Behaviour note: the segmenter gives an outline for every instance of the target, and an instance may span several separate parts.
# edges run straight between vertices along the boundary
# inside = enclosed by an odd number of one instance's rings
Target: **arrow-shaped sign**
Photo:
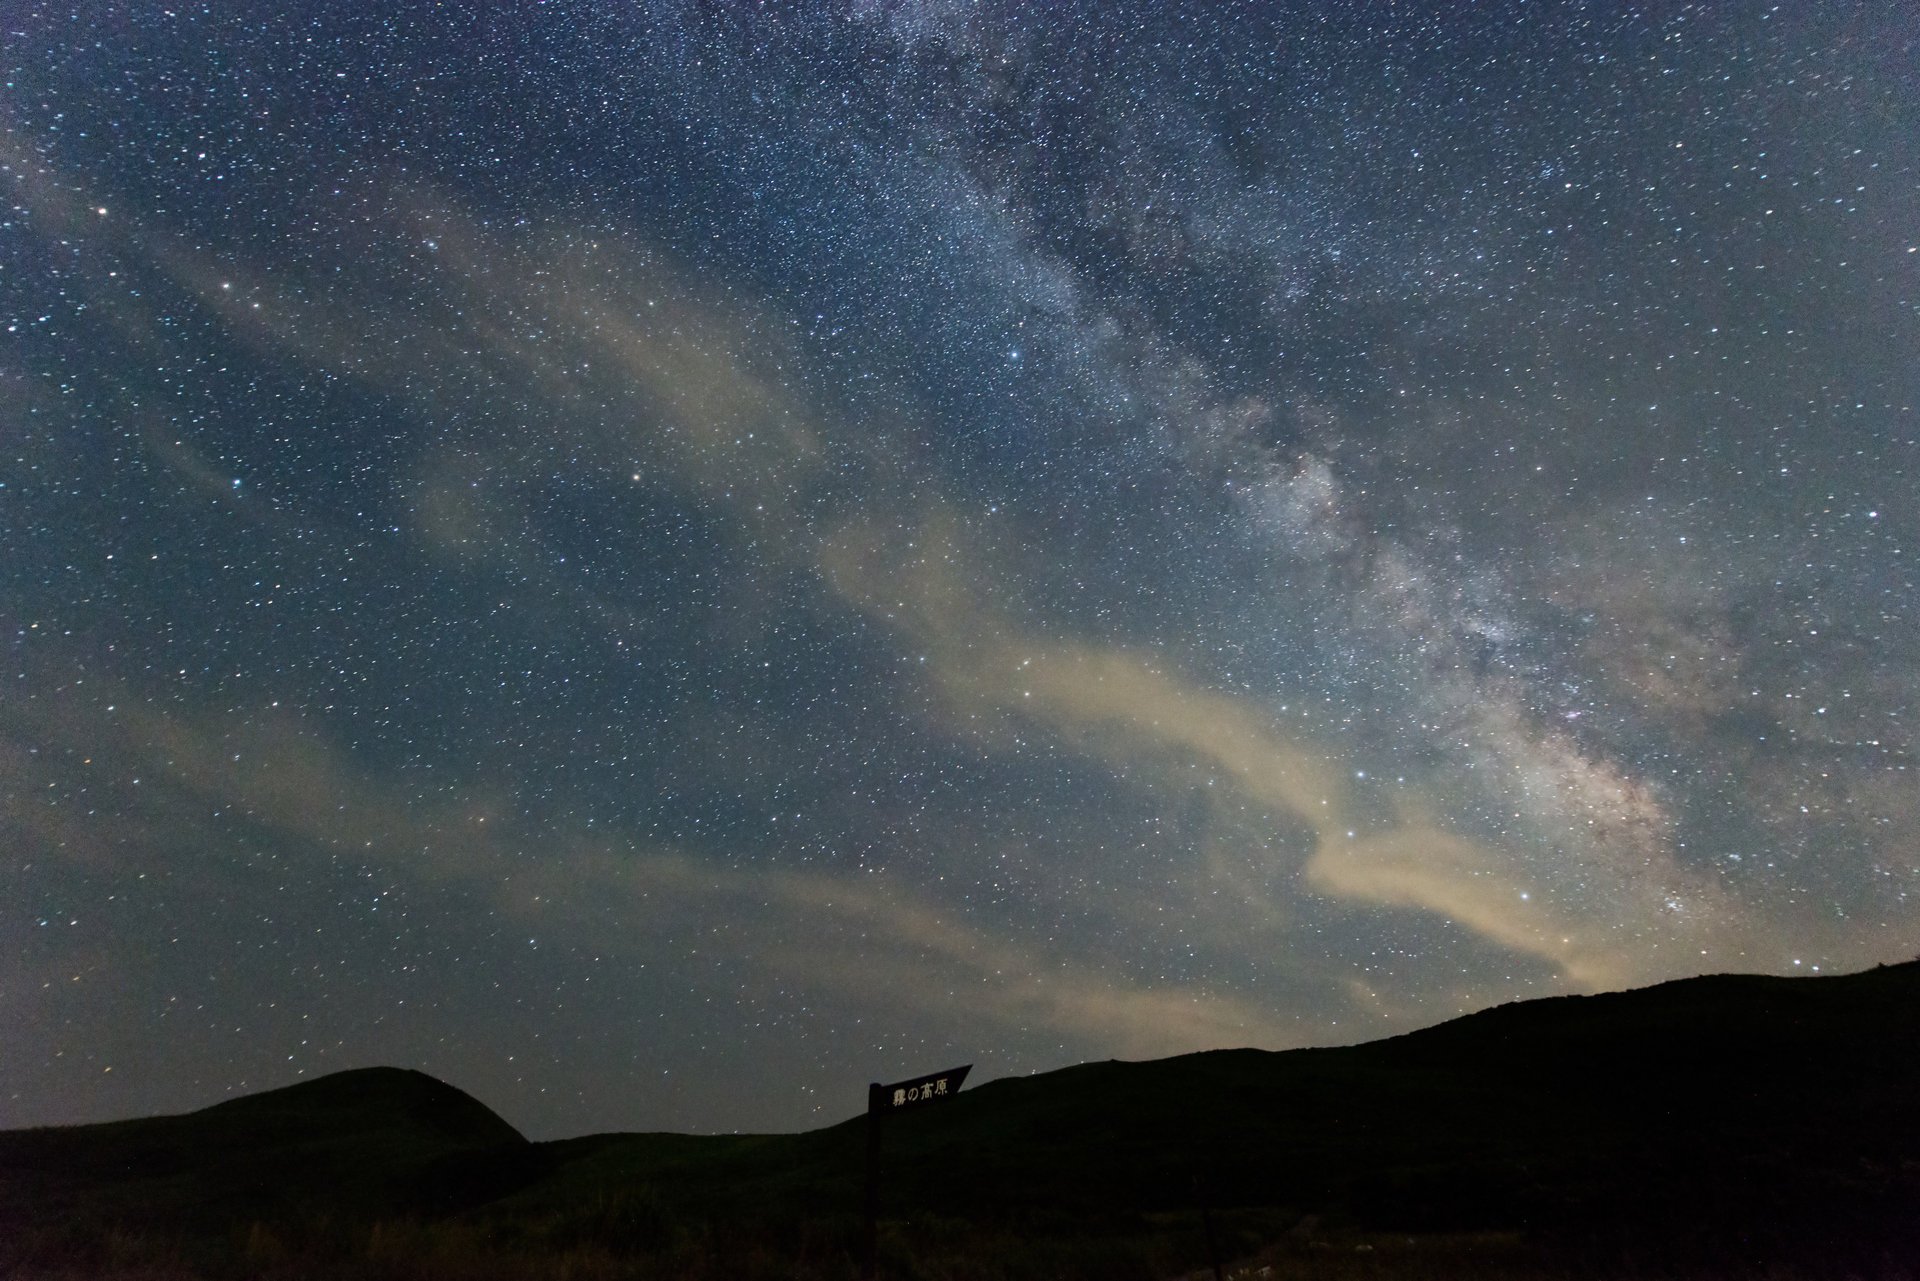
[[[887,1085],[873,1084],[869,1086],[869,1114],[891,1113],[942,1101],[956,1094],[971,1068],[971,1064]]]

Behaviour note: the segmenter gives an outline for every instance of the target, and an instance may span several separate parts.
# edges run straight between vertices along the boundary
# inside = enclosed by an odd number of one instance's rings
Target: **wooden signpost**
[[[871,1083],[868,1088],[867,1131],[862,1276],[868,1281],[875,1277],[877,1246],[877,1220],[882,1121],[889,1114],[917,1109],[947,1100],[957,1094],[972,1064],[953,1069],[886,1085]]]

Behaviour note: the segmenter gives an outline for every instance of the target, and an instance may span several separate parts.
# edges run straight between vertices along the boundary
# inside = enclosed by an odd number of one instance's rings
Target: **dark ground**
[[[880,1271],[890,1277],[1163,1277],[1208,1268],[1203,1203],[1223,1258],[1248,1274],[1278,1277],[1920,1277],[1920,961],[1836,978],[1714,976],[1627,993],[1518,1003],[1363,1047],[1285,1052],[1219,1051],[1145,1063],[1106,1062],[985,1084],[939,1107],[890,1119],[885,1140]],[[0,1134],[0,1275],[15,1277],[851,1277],[857,1248],[865,1119],[805,1134],[765,1136],[600,1135],[536,1145],[460,1091],[415,1072],[370,1068],[171,1117]]]

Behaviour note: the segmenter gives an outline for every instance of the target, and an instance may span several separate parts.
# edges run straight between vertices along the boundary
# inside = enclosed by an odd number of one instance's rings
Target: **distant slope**
[[[892,1215],[1089,1223],[1192,1208],[1200,1194],[1217,1207],[1292,1207],[1370,1228],[1424,1231],[1513,1230],[1595,1251],[1656,1242],[1661,1253],[1772,1258],[1810,1251],[1851,1258],[1920,1244],[1920,962],[1855,975],[1797,979],[1716,975],[1633,992],[1521,1002],[1371,1045],[1286,1052],[1218,1051],[1142,1063],[1093,1063],[1029,1078],[994,1081],[888,1128],[886,1202]],[[517,1207],[557,1209],[599,1188],[647,1185],[680,1213],[825,1215],[857,1203],[861,1121],[806,1135],[711,1141],[698,1151],[654,1136],[601,1137],[558,1149],[556,1170],[515,1197]]]
[[[515,1129],[465,1093],[416,1071],[382,1067],[342,1072],[297,1085],[224,1102],[193,1113],[94,1125],[0,1132],[0,1227],[67,1216],[148,1226],[224,1227],[229,1221],[268,1218],[289,1207],[330,1209],[343,1213],[418,1209],[430,1212],[467,1204],[501,1190],[488,1176],[508,1156],[531,1149]]]
[[[1217,1051],[1143,1063],[1105,1062],[983,1085],[940,1107],[890,1120],[885,1142],[884,1239],[899,1258],[941,1256],[948,1275],[1147,1275],[1202,1262],[1193,1210],[1203,1196],[1220,1217],[1230,1250],[1250,1250],[1301,1222],[1352,1232],[1515,1232],[1545,1259],[1636,1259],[1714,1277],[1795,1261],[1872,1276],[1920,1247],[1920,962],[1842,977],[1700,977],[1627,993],[1521,1002],[1367,1046],[1285,1052]],[[515,1250],[585,1249],[650,1259],[671,1275],[842,1275],[856,1234],[864,1120],[786,1136],[603,1135],[535,1146],[467,1096],[414,1072],[353,1072],[171,1118],[0,1135],[0,1222],[174,1223],[187,1233],[299,1215],[459,1217],[465,1236]]]

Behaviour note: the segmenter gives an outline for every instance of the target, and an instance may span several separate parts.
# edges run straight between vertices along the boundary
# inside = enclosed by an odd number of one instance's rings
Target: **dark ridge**
[[[454,1145],[477,1146],[525,1143],[524,1137],[507,1122],[467,1094],[417,1070],[381,1066],[343,1071],[279,1089],[224,1101],[190,1115],[232,1123],[246,1122],[256,1127],[293,1130],[326,1128],[338,1134],[405,1129]]]
[[[937,1257],[931,1276],[1166,1276],[1206,1262],[1195,1206],[1207,1202],[1228,1255],[1424,1241],[1398,1273],[1383,1258],[1369,1275],[1892,1277],[1920,1248],[1920,961],[1828,978],[1708,976],[1631,992],[1519,1002],[1369,1045],[1284,1052],[1221,1050],[1156,1061],[1095,1063],[971,1088],[944,1105],[888,1122],[882,1236],[901,1276]],[[159,1227],[218,1263],[244,1224],[332,1224],[300,1249],[345,1267],[383,1219],[416,1222],[519,1275],[555,1275],[598,1258],[608,1274],[844,1277],[857,1236],[865,1118],[805,1134],[764,1136],[604,1135],[532,1145],[467,1095],[416,1072],[374,1069],[345,1073],[177,1117],[0,1135],[0,1243],[13,1225],[37,1225],[21,1257],[32,1263],[119,1225]]]
[[[64,1214],[141,1226],[169,1224],[211,1228],[239,1217],[269,1217],[294,1207],[350,1212],[385,1210],[447,1212],[494,1197],[525,1180],[511,1158],[532,1153],[532,1146],[510,1125],[467,1094],[417,1071],[379,1067],[343,1072],[179,1115],[79,1126],[0,1132],[0,1227]]]
[[[995,1080],[889,1129],[886,1200],[907,1223],[958,1219],[1047,1238],[1051,1233],[1139,1234],[1160,1215],[1190,1216],[1199,1197],[1242,1214],[1252,1238],[1319,1220],[1360,1232],[1517,1234],[1546,1258],[1607,1261],[1628,1271],[1649,1260],[1710,1277],[1816,1259],[1822,1274],[1880,1276],[1889,1259],[1920,1258],[1920,1099],[1911,1065],[1920,1061],[1920,961],[1830,977],[1707,976],[1631,992],[1519,1002],[1369,1045],[1284,1052],[1220,1050],[1155,1061],[1090,1063],[1029,1078]],[[499,1207],[506,1213],[553,1212],[616,1187],[648,1187],[675,1213],[727,1221],[822,1220],[858,1204],[862,1120],[806,1135],[667,1141],[667,1136],[609,1136],[564,1155],[553,1173]]]

